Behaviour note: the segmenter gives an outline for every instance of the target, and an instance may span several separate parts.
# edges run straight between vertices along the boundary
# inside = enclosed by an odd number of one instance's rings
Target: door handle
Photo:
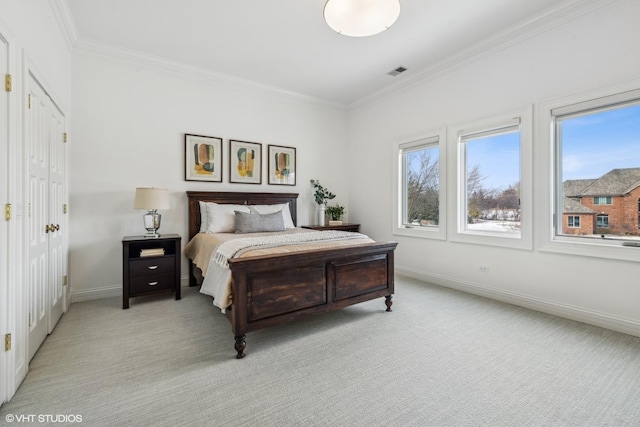
[[[58,231],[60,228],[59,224],[51,224],[45,226],[45,232],[47,233],[51,232]]]

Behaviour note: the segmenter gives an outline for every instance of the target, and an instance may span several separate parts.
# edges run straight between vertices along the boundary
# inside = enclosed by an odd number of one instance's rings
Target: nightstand
[[[302,226],[302,228],[317,230],[336,230],[354,232],[359,232],[360,224],[344,223],[340,225],[327,225],[323,226],[315,225],[310,225]]]
[[[129,298],[147,295],[163,292],[174,291],[176,300],[181,299],[180,278],[181,264],[180,260],[181,246],[181,236],[174,234],[163,234],[158,238],[146,238],[142,236],[127,236],[122,239],[123,251],[123,309],[129,308]]]

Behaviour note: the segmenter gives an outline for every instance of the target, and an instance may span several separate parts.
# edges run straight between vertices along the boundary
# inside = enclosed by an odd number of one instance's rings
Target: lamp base
[[[161,220],[161,215],[155,210],[150,210],[145,214],[143,215],[144,225],[147,232],[144,236],[146,238],[158,238],[161,236],[156,232],[160,228]]]

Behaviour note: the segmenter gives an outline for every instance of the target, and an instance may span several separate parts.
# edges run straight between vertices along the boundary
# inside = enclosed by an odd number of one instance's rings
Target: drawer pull
[[[154,286],[158,284],[160,282],[156,281],[155,282],[151,282],[147,283],[150,285],[148,286]]]
[[[154,266],[148,266],[148,269],[153,270],[157,269],[159,267],[156,265],[152,265]]]

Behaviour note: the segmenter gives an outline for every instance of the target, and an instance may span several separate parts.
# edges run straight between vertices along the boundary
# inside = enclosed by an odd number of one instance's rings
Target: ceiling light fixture
[[[361,37],[375,35],[389,28],[398,18],[400,11],[400,5],[398,0],[328,0],[325,5],[324,10],[324,17],[326,22],[333,30],[343,35],[355,37]]]

